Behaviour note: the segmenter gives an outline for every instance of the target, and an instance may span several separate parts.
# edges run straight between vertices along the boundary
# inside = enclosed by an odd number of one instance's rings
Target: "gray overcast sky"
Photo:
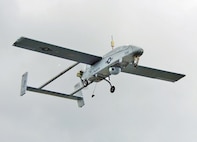
[[[197,81],[197,65],[196,61],[197,49],[197,4],[196,0],[136,0],[97,0],[74,0],[70,1],[66,0],[0,0],[0,62],[1,66],[0,83],[0,141],[5,142],[29,142],[42,141],[52,142],[56,141],[87,142],[131,142],[129,141],[138,142],[172,142],[176,141],[183,142],[187,141],[192,142],[197,142],[197,91],[196,87]],[[83,91],[86,105],[81,109],[77,108],[77,102],[64,99],[29,92],[25,97],[19,97],[21,78],[22,74],[28,70],[29,76],[28,85],[37,87],[66,68],[74,62],[13,47],[12,43],[22,36],[31,38],[100,56],[111,50],[110,45],[110,39],[112,34],[114,37],[116,46],[131,44],[144,48],[144,53],[140,60],[140,65],[152,67],[186,74],[186,77],[175,83],[171,83],[122,73],[117,76],[111,77],[112,82],[116,87],[116,91],[113,95],[109,91],[109,85],[105,82],[98,83],[95,93],[95,98],[91,98],[94,84]],[[71,92],[75,83],[80,80],[76,77],[76,72],[84,66],[82,64],[47,87],[49,89],[64,92]]]

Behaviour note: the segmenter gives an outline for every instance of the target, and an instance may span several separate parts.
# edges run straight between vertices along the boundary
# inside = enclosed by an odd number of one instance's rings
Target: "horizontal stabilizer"
[[[38,93],[46,94],[47,95],[52,95],[53,96],[65,98],[75,100],[80,100],[84,98],[79,97],[66,94],[56,92],[42,89],[31,87],[27,87],[27,90],[30,91]]]

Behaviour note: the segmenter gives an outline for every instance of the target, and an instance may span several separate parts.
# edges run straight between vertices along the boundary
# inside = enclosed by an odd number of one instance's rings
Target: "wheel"
[[[115,89],[115,86],[111,86],[110,91],[112,93],[114,93]]]
[[[88,85],[88,81],[86,80],[81,81],[83,82],[84,87],[87,87]]]

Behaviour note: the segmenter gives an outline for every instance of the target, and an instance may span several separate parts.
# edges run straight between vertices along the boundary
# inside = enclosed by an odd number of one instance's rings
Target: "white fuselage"
[[[121,70],[121,69],[126,67],[127,65],[131,63],[133,64],[134,62],[135,57],[138,57],[142,55],[143,53],[143,49],[135,46],[129,45],[125,46],[118,47],[109,52],[105,55],[103,56],[102,60],[98,62],[93,65],[88,67],[83,74],[82,78],[83,80],[85,79],[91,81],[97,82],[102,80],[111,75],[110,70],[111,67],[116,67]]]

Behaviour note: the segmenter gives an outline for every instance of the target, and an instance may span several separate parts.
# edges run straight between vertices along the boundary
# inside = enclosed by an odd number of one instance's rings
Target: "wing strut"
[[[84,86],[83,86],[81,82],[75,85],[75,91],[70,94],[66,94],[52,91],[43,89],[45,86],[49,84],[56,79],[74,67],[80,63],[76,63],[74,64],[56,76],[44,84],[40,87],[38,88],[27,86],[27,82],[28,74],[27,72],[22,76],[21,91],[20,95],[22,96],[26,94],[26,91],[36,92],[37,93],[41,93],[54,96],[65,98],[73,100],[77,100],[78,104],[79,107],[83,107],[84,105],[83,97],[82,94],[81,90],[86,87]],[[89,85],[93,82],[91,82],[87,85]]]

